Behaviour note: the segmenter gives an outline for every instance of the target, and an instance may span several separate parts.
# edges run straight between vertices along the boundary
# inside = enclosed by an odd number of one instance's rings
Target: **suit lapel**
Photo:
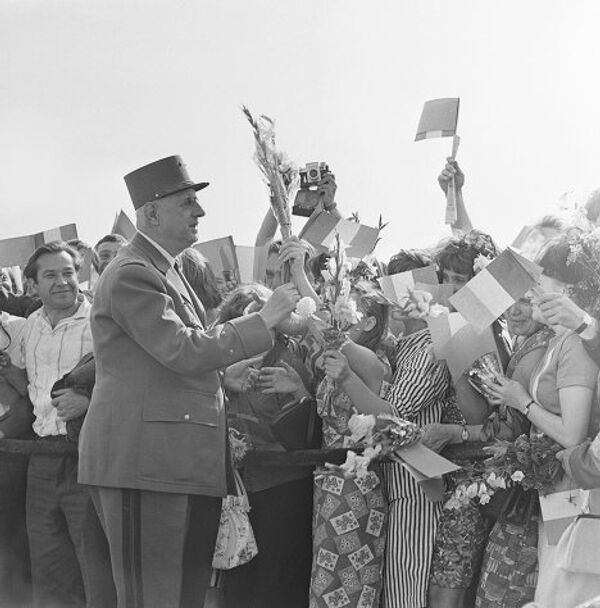
[[[188,304],[200,321],[203,328],[206,326],[206,314],[203,306],[182,273],[177,273],[172,267],[169,262],[149,241],[137,232],[131,242],[132,246],[141,251],[144,255],[165,278],[176,292],[180,295],[183,301]],[[174,273],[180,280],[183,285],[183,291],[176,286],[168,277],[169,272]]]

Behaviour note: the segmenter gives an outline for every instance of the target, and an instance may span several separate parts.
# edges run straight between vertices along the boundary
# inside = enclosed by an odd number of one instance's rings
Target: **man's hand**
[[[263,355],[258,356],[235,363],[227,367],[224,373],[223,380],[226,389],[236,392],[243,392],[254,387],[258,379],[259,373],[258,366],[262,363]]]
[[[298,398],[310,395],[305,388],[300,376],[293,367],[282,361],[281,366],[275,367],[265,367],[261,368],[258,380],[255,386],[265,394],[283,393],[288,394],[292,393]]]
[[[438,177],[438,182],[443,192],[447,194],[449,184],[454,176],[455,181],[455,186],[457,191],[462,189],[465,181],[465,177],[456,160],[454,160],[448,156],[446,165]]]
[[[433,423],[423,426],[424,433],[421,442],[422,444],[436,452],[440,452],[446,446],[453,443],[461,443],[460,439],[462,428],[460,425],[452,424]]]
[[[574,303],[567,295],[559,293],[543,293],[537,300],[540,311],[549,324],[556,325],[560,325],[568,329],[574,330],[580,326],[584,319],[585,312]]]
[[[294,310],[296,305],[300,298],[298,291],[291,283],[287,283],[276,288],[259,313],[269,329],[275,328],[278,324],[289,316]]]
[[[57,410],[58,417],[65,422],[77,418],[87,411],[90,401],[88,397],[79,393],[72,389],[68,388],[58,390],[53,393],[52,404]]]

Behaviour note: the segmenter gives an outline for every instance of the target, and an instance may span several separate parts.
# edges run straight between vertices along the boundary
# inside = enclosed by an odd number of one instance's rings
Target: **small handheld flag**
[[[425,102],[416,134],[415,141],[431,138],[442,137],[453,137],[453,146],[450,158],[454,160],[456,156],[460,142],[460,137],[456,134],[460,101],[460,98],[440,98]],[[445,223],[450,224],[456,223],[457,215],[455,181],[453,177],[448,187]]]

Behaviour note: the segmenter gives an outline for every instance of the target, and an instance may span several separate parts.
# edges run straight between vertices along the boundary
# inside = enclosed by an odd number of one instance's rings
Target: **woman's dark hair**
[[[75,270],[77,273],[81,266],[81,258],[78,252],[68,244],[62,241],[52,241],[37,248],[29,258],[23,272],[24,278],[31,279],[37,284],[38,260],[41,256],[48,254],[67,253],[72,257]]]
[[[248,306],[254,302],[262,307],[271,294],[271,290],[260,283],[249,283],[238,287],[231,291],[221,306],[218,313],[217,322],[222,323],[241,317]]]
[[[374,352],[380,343],[388,326],[388,321],[389,305],[378,291],[372,288],[365,288],[364,290],[360,289],[354,290],[358,295],[357,303],[359,311],[368,317],[373,317],[376,321],[374,326],[371,330],[363,331],[355,343],[365,347]]]
[[[588,274],[584,266],[576,261],[569,262],[569,257],[571,249],[568,235],[564,235],[548,241],[536,257],[535,262],[542,267],[544,274],[549,277],[559,280],[567,284],[573,285],[587,278]]]
[[[471,277],[474,275],[473,262],[477,256],[482,255],[491,259],[497,256],[499,251],[491,236],[478,230],[474,229],[460,237],[453,237],[449,240],[443,242],[436,255],[435,260],[438,267],[438,272],[441,275],[445,269]]]
[[[180,255],[181,265],[181,269],[185,277],[194,291],[201,301],[205,308],[210,309],[217,308],[221,303],[223,299],[221,293],[219,292],[217,280],[205,257],[197,250],[193,248],[186,248]]]
[[[425,267],[431,265],[433,262],[430,252],[418,249],[402,249],[391,258],[387,266],[386,274],[390,275]]]

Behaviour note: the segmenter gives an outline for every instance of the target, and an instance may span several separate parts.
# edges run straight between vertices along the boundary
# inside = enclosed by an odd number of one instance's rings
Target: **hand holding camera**
[[[297,194],[292,211],[294,215],[305,217],[310,217],[317,207],[321,205],[324,210],[329,211],[335,207],[335,195],[337,188],[335,180],[335,176],[331,173],[327,164],[323,162],[313,162],[308,164],[304,168],[299,170],[300,180],[300,188]]]

